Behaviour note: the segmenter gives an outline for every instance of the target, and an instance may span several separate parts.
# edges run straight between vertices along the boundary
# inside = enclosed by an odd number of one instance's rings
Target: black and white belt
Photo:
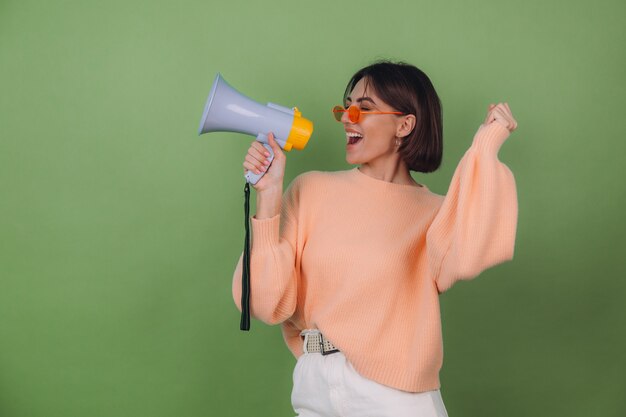
[[[334,353],[339,352],[338,348],[331,343],[331,342],[324,338],[320,331],[316,329],[306,329],[301,331],[300,336],[304,337],[303,346],[303,351],[305,354],[310,353],[321,353],[322,355],[326,355]]]

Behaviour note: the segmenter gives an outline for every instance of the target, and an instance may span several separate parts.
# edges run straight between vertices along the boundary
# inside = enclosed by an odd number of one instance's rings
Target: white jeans
[[[324,356],[319,353],[306,353],[299,357],[293,375],[292,406],[299,417],[435,417],[447,417],[447,412],[441,397],[439,389],[431,391],[412,393],[394,389],[365,378],[356,372],[343,353],[339,352]]]

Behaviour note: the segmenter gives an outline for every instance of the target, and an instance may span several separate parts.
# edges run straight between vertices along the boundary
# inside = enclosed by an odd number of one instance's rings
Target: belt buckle
[[[319,336],[320,344],[320,350],[322,355],[327,355],[338,352],[339,351],[338,349],[328,350],[328,351],[324,349],[324,339],[322,334],[320,332]]]
[[[304,354],[308,354],[308,346],[309,334],[311,333],[305,332],[304,331],[300,334],[304,336],[303,347],[303,352]]]

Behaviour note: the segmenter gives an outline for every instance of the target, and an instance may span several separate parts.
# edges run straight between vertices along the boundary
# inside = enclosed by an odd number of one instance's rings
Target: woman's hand
[[[286,158],[281,148],[275,140],[273,133],[269,133],[268,136],[269,145],[271,146],[274,153],[274,158],[268,169],[269,159],[268,161],[269,153],[265,147],[258,141],[254,141],[249,148],[243,164],[244,168],[244,176],[248,170],[258,174],[261,172],[265,172],[264,176],[254,185],[250,184],[257,192],[272,189],[282,189],[284,173],[286,164]]]
[[[488,108],[488,113],[485,120],[484,124],[487,125],[494,121],[502,125],[510,131],[508,132],[513,132],[517,127],[517,121],[513,117],[510,109],[507,103],[499,103],[496,105],[490,104]]]

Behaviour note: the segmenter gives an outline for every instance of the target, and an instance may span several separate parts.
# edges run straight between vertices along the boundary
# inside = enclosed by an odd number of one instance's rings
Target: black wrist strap
[[[240,330],[248,331],[250,328],[250,250],[250,225],[249,214],[250,210],[249,206],[250,194],[250,189],[249,184],[247,181],[244,187],[245,236],[243,259],[242,285],[241,304],[241,313]]]

